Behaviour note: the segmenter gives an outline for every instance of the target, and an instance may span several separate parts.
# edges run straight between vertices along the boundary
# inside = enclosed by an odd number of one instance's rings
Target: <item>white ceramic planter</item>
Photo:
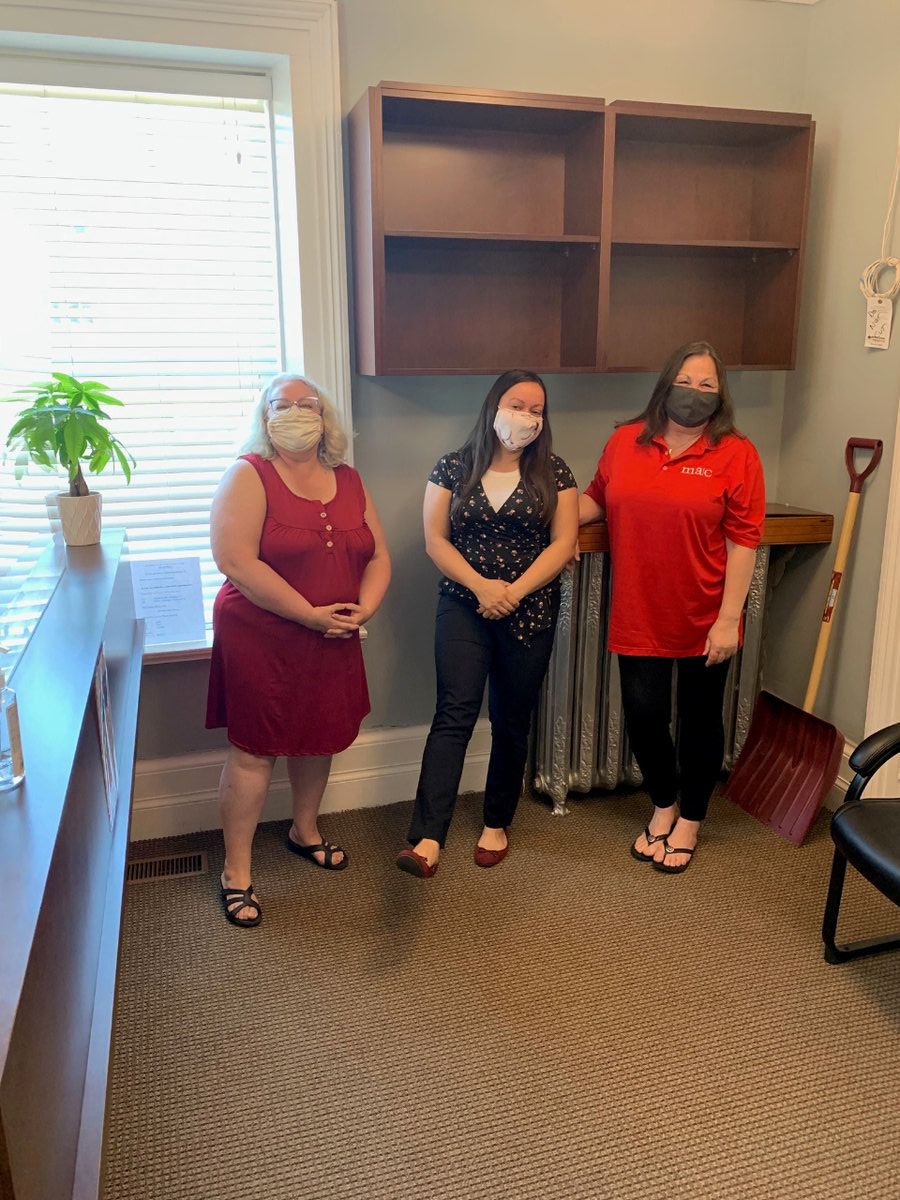
[[[68,546],[92,545],[100,542],[101,534],[101,513],[102,495],[97,492],[92,492],[85,496],[72,496],[67,493],[58,493],[57,502],[64,540]]]

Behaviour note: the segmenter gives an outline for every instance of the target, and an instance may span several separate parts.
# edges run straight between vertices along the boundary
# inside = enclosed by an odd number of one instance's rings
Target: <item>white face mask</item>
[[[501,442],[507,449],[514,451],[523,449],[538,437],[543,427],[543,417],[517,410],[498,408],[493,425],[494,431]]]
[[[272,444],[289,452],[302,453],[312,449],[320,440],[324,427],[321,415],[306,409],[302,410],[293,407],[283,413],[271,413],[268,418],[267,430]]]

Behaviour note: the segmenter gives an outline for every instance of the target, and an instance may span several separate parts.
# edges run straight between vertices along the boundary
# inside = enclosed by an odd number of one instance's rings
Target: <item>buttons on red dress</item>
[[[327,524],[325,527],[326,530],[330,532],[333,528],[331,524]]]
[[[331,547],[333,547],[334,542],[330,540],[326,542],[326,546],[330,548]]]
[[[323,511],[321,512],[320,513],[320,517],[324,518],[327,516],[327,512]]]

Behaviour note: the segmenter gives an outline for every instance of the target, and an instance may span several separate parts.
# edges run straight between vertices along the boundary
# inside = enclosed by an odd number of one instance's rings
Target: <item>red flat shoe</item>
[[[506,846],[499,850],[494,850],[486,848],[476,844],[474,855],[474,862],[481,867],[488,868],[496,865],[503,860],[507,854],[509,849],[509,839]]]
[[[426,857],[418,854],[410,848],[399,851],[396,860],[396,864],[399,869],[420,878],[429,878],[434,876],[438,870],[439,862],[430,865]]]

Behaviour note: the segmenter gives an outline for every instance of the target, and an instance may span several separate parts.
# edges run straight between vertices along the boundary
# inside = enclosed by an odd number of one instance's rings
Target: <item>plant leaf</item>
[[[73,377],[67,374],[59,372],[51,372],[52,376],[58,383],[61,389],[68,394],[78,390],[80,386],[79,382]]]
[[[112,448],[120,464],[127,483],[130,483],[132,474],[131,463],[134,463],[133,458],[129,464],[129,456],[117,440],[112,442]]]
[[[38,465],[50,470],[54,470],[57,464],[54,458],[46,451],[39,449],[31,449],[26,452],[30,458],[34,460]]]
[[[63,425],[63,435],[70,464],[78,462],[85,450],[87,441],[84,429],[77,418],[68,418]]]
[[[105,447],[96,450],[89,462],[89,468],[91,472],[99,474],[107,466],[111,459],[111,453],[110,449]]]

